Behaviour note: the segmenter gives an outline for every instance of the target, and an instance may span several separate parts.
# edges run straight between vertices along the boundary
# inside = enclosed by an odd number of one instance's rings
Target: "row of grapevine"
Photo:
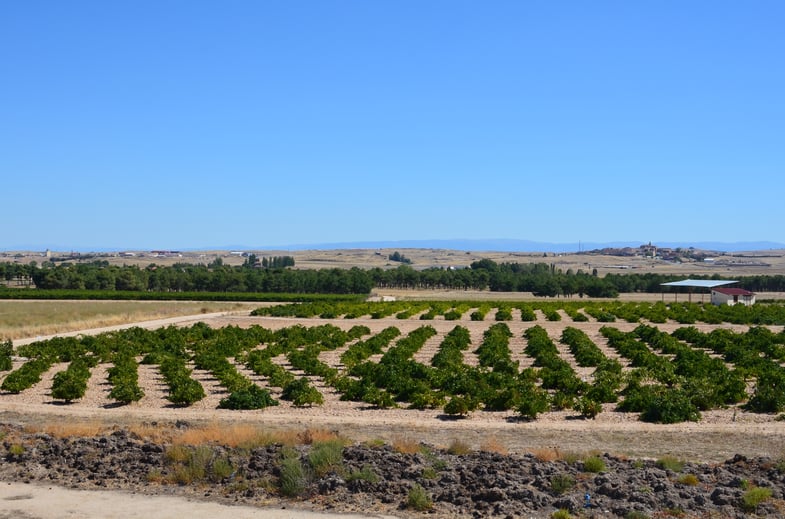
[[[722,356],[725,361],[734,364],[737,371],[747,377],[754,377],[756,382],[754,392],[746,405],[748,410],[756,412],[769,413],[785,411],[785,367],[781,364],[785,358],[785,329],[776,335],[767,328],[754,327],[743,334],[724,329],[718,329],[708,333],[704,333],[691,326],[674,331],[673,335],[698,347],[708,349]]]
[[[368,326],[355,326],[346,331],[332,324],[309,327],[297,325],[273,331],[258,326],[211,328],[203,323],[183,328],[169,327],[151,331],[136,328],[97,336],[43,341],[19,348],[29,359],[3,379],[2,390],[21,392],[39,382],[42,374],[56,362],[69,362],[69,367],[54,378],[52,396],[67,400],[78,398],[96,362],[114,363],[108,372],[111,398],[124,403],[140,400],[144,394],[138,383],[138,360],[157,366],[169,386],[169,399],[177,405],[189,405],[206,396],[189,365],[208,372],[232,394],[219,405],[228,409],[257,408],[275,404],[269,392],[263,391],[236,367],[241,364],[265,379],[265,383],[297,406],[319,404],[324,399],[312,382],[315,377],[336,389],[342,398],[381,407],[443,408],[445,413],[460,415],[479,409],[498,411],[512,410],[529,419],[549,409],[575,409],[588,418],[601,410],[604,403],[618,402],[617,410],[640,413],[642,419],[659,422],[699,419],[701,411],[744,402],[750,411],[768,412],[785,410],[785,367],[785,333],[757,327],[742,333],[719,329],[706,334],[692,327],[681,328],[670,335],[651,325],[640,325],[629,333],[605,325],[600,330],[610,347],[629,362],[632,368],[623,373],[620,362],[608,358],[584,332],[567,326],[559,339],[568,346],[578,365],[596,368],[590,378],[581,379],[541,325],[526,328],[524,353],[534,359],[532,368],[523,369],[512,359],[510,327],[502,321],[488,327],[474,352],[480,365],[473,365],[463,357],[471,344],[468,329],[458,325],[443,337],[436,354],[425,364],[414,359],[414,355],[437,330],[425,325],[400,338],[400,330],[392,326],[372,335]],[[322,352],[345,348],[340,357],[342,364],[330,365],[319,358]],[[756,383],[751,399],[745,390],[748,381]],[[370,360],[373,354],[381,354],[380,361]]]
[[[513,319],[513,310],[519,310],[521,321],[536,321],[535,309],[541,311],[548,321],[560,321],[562,317],[561,310],[574,322],[587,322],[590,317],[599,322],[609,323],[618,320],[635,323],[644,321],[657,324],[672,321],[682,324],[691,324],[702,322],[709,324],[730,323],[760,325],[785,324],[785,303],[761,303],[748,307],[743,305],[717,306],[706,303],[665,302],[569,301],[554,302],[485,302],[468,317],[475,321],[484,320],[492,308],[496,308],[494,321],[508,321]],[[457,320],[478,303],[470,302],[396,302],[366,302],[310,303],[283,305],[256,309],[251,315],[308,318],[316,317],[353,319],[364,316],[379,319],[395,314],[398,319],[407,319],[419,313],[422,320],[430,320],[441,316],[446,320]]]

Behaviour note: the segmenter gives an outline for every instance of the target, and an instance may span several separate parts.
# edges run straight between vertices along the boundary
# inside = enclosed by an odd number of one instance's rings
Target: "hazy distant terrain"
[[[389,259],[397,251],[411,261],[410,266],[418,270],[429,268],[466,268],[473,262],[487,258],[499,263],[549,263],[559,269],[590,272],[596,269],[599,277],[609,273],[645,273],[650,272],[688,276],[717,274],[725,277],[785,274],[785,246],[779,249],[751,249],[731,252],[722,250],[657,246],[657,257],[643,255],[639,244],[633,246],[605,244],[601,252],[585,248],[583,252],[523,251],[481,249],[421,248],[390,247],[380,248],[291,249],[287,250],[234,249],[189,251],[139,251],[133,250],[102,252],[51,251],[48,258],[42,251],[0,252],[0,260],[22,263],[51,261],[86,262],[103,259],[114,265],[171,265],[177,263],[208,264],[219,258],[227,265],[241,265],[250,253],[260,257],[287,255],[295,258],[295,268],[302,269],[341,268],[395,268],[403,264]]]

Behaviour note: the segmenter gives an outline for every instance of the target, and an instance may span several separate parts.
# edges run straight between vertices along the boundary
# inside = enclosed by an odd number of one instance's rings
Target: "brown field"
[[[107,364],[94,368],[85,398],[68,405],[53,401],[49,393],[54,374],[67,366],[63,364],[52,367],[39,384],[19,394],[0,394],[0,413],[35,428],[55,422],[60,426],[98,428],[106,426],[166,423],[183,420],[202,428],[258,428],[270,433],[298,434],[307,429],[333,431],[357,441],[381,439],[390,442],[427,442],[445,447],[458,438],[475,448],[491,445],[496,449],[511,452],[579,452],[602,451],[633,457],[657,457],[672,455],[687,459],[720,462],[736,454],[782,456],[785,452],[785,421],[777,421],[776,416],[747,413],[738,408],[706,412],[699,423],[656,425],[639,422],[636,415],[613,412],[612,404],[594,420],[582,420],[571,411],[545,413],[533,422],[519,421],[513,413],[475,412],[464,420],[445,419],[440,410],[372,409],[361,403],[340,401],[339,395],[317,378],[312,382],[325,396],[325,405],[308,408],[294,408],[288,402],[260,411],[233,411],[217,409],[218,401],[227,394],[210,374],[196,370],[193,375],[204,385],[208,397],[188,408],[173,407],[166,399],[165,387],[155,367],[140,365],[139,374],[146,396],[135,404],[117,407],[108,397],[109,386],[105,383]],[[471,333],[473,349],[481,342],[482,333],[493,323],[468,321],[468,311],[460,322],[439,319],[425,323],[417,319],[298,320],[227,315],[197,315],[180,319],[184,324],[203,320],[214,327],[232,325],[244,327],[256,324],[273,329],[299,324],[308,325],[330,323],[346,329],[362,323],[375,333],[388,326],[397,326],[404,334],[426,323],[434,326],[438,332],[414,357],[421,362],[429,362],[444,335],[457,324],[467,327]],[[617,357],[598,332],[602,322],[573,323],[568,318],[560,322],[548,322],[539,314],[537,324],[544,327],[557,344],[562,330],[569,325],[583,329],[610,357]],[[534,324],[521,321],[515,313],[514,320],[508,323],[513,334],[510,345],[514,358],[525,368],[533,360],[524,354],[523,331]],[[577,367],[569,351],[559,344],[562,356],[571,363],[578,373],[589,377],[591,370]],[[337,366],[342,349],[323,353],[322,360]],[[266,381],[239,365],[240,370],[261,386],[266,387]],[[613,325],[624,330],[634,328],[634,324],[617,322]],[[466,352],[466,363],[476,363],[476,355]],[[669,331],[679,325],[663,324],[660,329]],[[274,359],[291,370],[286,358]],[[150,327],[162,326],[161,320],[145,324]],[[270,388],[274,396],[280,396],[279,388]]]
[[[189,315],[223,312],[247,312],[261,304],[208,302],[110,301],[80,301],[0,300],[0,340],[13,339],[59,334],[86,329],[106,327],[120,324]]]
[[[559,269],[576,271],[580,269],[589,272],[596,268],[600,276],[610,273],[645,273],[652,272],[687,276],[701,274],[706,275],[719,274],[726,277],[741,276],[785,274],[785,250],[748,251],[729,254],[712,254],[716,262],[673,262],[637,256],[618,256],[598,254],[535,252],[464,251],[444,249],[384,249],[301,250],[253,250],[247,251],[261,257],[288,255],[294,257],[297,268],[394,268],[400,265],[387,259],[389,255],[397,251],[413,261],[411,266],[416,269],[432,267],[465,267],[478,260],[488,258],[498,262],[539,263],[552,263]],[[111,264],[147,266],[152,263],[160,265],[171,265],[175,263],[197,263],[207,264],[219,258],[227,265],[241,265],[245,258],[229,251],[189,251],[163,257],[152,254],[148,251],[134,251],[132,256],[122,256],[118,253],[105,253],[96,258],[85,258],[85,261],[106,260]],[[0,261],[11,261],[26,264],[32,261],[40,263],[47,260],[40,252],[0,252]],[[54,252],[53,256],[68,257],[71,252]],[[80,261],[80,256],[75,254],[68,261]]]

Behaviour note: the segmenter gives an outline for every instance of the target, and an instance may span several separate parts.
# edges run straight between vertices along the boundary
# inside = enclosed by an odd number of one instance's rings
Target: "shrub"
[[[502,307],[498,309],[495,315],[495,321],[508,321],[512,320],[512,314],[510,309]]]
[[[690,486],[694,486],[698,485],[699,481],[698,477],[694,474],[682,474],[676,481],[681,484]]]
[[[748,410],[758,413],[776,413],[785,410],[785,383],[785,374],[779,371],[774,371],[764,373],[759,375],[753,396],[745,406]]]
[[[72,361],[67,369],[56,374],[53,379],[52,390],[52,397],[70,402],[82,398],[86,392],[87,384],[90,374],[87,362],[80,358]]]
[[[595,419],[595,418],[602,410],[602,403],[601,403],[586,396],[582,396],[575,404],[574,410],[580,413],[585,418]]]
[[[406,505],[409,508],[419,511],[425,511],[430,509],[433,505],[431,498],[423,487],[418,484],[414,484],[408,493]]]
[[[19,368],[9,373],[3,381],[2,385],[0,385],[0,389],[13,393],[18,393],[40,382],[42,373],[46,371],[51,367],[52,363],[50,359],[39,358],[28,361]]]
[[[23,455],[26,451],[25,447],[22,445],[17,443],[13,443],[8,449],[8,452],[13,456],[19,456]]]
[[[12,369],[13,344],[11,340],[7,340],[0,343],[0,371],[8,371]]]
[[[554,494],[560,495],[568,491],[574,487],[576,482],[573,476],[569,474],[559,474],[551,477],[550,484],[551,482],[551,489]]]
[[[659,393],[655,395],[650,404],[641,415],[641,420],[648,422],[660,423],[667,424],[678,423],[686,421],[698,421],[701,415],[697,408],[692,402],[686,393],[680,390],[667,390]]]
[[[425,467],[422,471],[421,476],[423,479],[427,479],[432,480],[437,478],[438,476],[436,469],[433,467]]]
[[[343,465],[343,450],[344,446],[342,440],[336,439],[313,443],[310,451],[308,457],[309,462],[316,476],[320,477],[330,472],[338,472],[342,471]]]
[[[273,398],[267,389],[264,389],[254,384],[246,388],[234,392],[220,401],[218,407],[222,409],[244,410],[259,409],[263,409],[269,406],[274,406],[278,405],[278,401]]]
[[[179,379],[173,382],[170,388],[170,392],[167,398],[173,403],[177,405],[183,405],[188,406],[203,399],[206,395],[203,386],[196,380],[189,377]]]
[[[460,319],[462,314],[458,311],[454,309],[452,309],[444,314],[445,321],[446,320],[456,320]]]
[[[537,415],[548,410],[548,397],[546,392],[534,386],[527,395],[523,396],[521,401],[517,409],[518,413],[523,417],[529,419],[536,419]]]
[[[129,355],[118,355],[115,359],[115,365],[108,370],[107,380],[112,386],[109,397],[123,404],[141,400],[145,393],[138,383],[138,367],[135,359]]]
[[[679,472],[683,470],[685,462],[676,458],[672,456],[664,456],[656,461],[656,466],[660,468],[665,470],[669,470],[675,472]]]
[[[216,458],[212,463],[210,469],[210,477],[211,481],[218,483],[231,476],[235,470],[233,465],[228,458],[222,456]]]
[[[478,403],[474,401],[471,397],[463,396],[453,396],[450,400],[444,407],[444,411],[446,414],[464,416],[478,407]]]
[[[182,445],[175,445],[166,451],[165,457],[168,462],[174,465],[171,478],[174,482],[185,485],[204,480],[209,475],[210,463],[213,457],[213,450],[207,446],[199,446],[192,448]]]
[[[167,398],[173,403],[177,405],[190,405],[202,399],[206,396],[204,389],[200,383],[191,377],[192,370],[186,367],[184,358],[172,355],[162,357],[159,368],[161,373],[169,386],[169,394]]]
[[[556,511],[551,514],[551,519],[570,519],[573,517],[567,509],[561,509]]]
[[[285,451],[281,461],[280,468],[279,483],[281,492],[284,496],[291,497],[296,497],[302,495],[307,487],[307,474],[296,451],[291,452]]]
[[[585,472],[595,473],[604,472],[606,469],[606,465],[603,459],[597,456],[592,456],[585,459],[583,463],[583,467]]]
[[[299,379],[293,380],[284,386],[281,396],[282,399],[290,401],[297,407],[316,404],[319,405],[323,404],[323,396],[318,390],[310,385],[306,376]]]
[[[575,404],[575,398],[574,396],[563,391],[561,389],[552,395],[551,401],[551,406],[553,409],[558,411],[566,409],[573,408]],[[541,372],[547,370],[543,369]]]
[[[754,512],[760,504],[768,500],[772,495],[772,490],[769,488],[759,487],[755,487],[746,491],[742,496],[742,506],[745,511],[750,512]]]
[[[379,477],[373,470],[370,466],[364,465],[361,469],[350,472],[347,476],[346,479],[347,482],[354,481],[365,481],[371,483],[375,483],[379,481]]]

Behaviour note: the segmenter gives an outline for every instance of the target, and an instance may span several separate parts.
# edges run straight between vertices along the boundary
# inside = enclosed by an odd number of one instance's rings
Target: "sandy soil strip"
[[[391,518],[394,516],[346,514],[307,511],[288,507],[268,508],[222,504],[172,496],[154,496],[116,491],[73,490],[60,487],[18,483],[0,483],[0,519],[62,519],[69,518],[92,519],[179,519],[185,517],[192,519],[249,519],[263,517],[267,519],[335,519]]]

